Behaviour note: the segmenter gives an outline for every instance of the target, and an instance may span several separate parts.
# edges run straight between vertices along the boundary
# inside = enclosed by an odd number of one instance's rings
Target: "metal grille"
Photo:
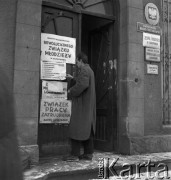
[[[163,12],[162,16],[163,28],[162,34],[163,39],[162,43],[163,43],[162,47],[162,51],[163,67],[163,123],[164,125],[171,124],[170,112],[171,108],[170,109],[171,97],[171,93],[170,89],[171,81],[171,76],[170,71],[171,73],[171,58],[170,54],[171,46],[171,34],[170,29],[171,31],[170,25],[171,27],[170,20],[171,22],[170,17],[171,10],[170,12],[171,4],[171,0],[162,0],[162,12]]]

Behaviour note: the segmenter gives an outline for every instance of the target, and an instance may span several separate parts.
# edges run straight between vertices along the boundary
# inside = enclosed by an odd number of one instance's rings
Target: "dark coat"
[[[14,108],[12,90],[10,90],[9,86],[11,82],[9,80],[1,68],[0,73],[0,180],[22,180],[22,176],[21,165],[20,161],[18,148],[17,137],[15,129],[15,121]]]
[[[87,140],[90,136],[91,131],[91,127],[93,127],[93,130],[95,134],[96,120],[96,103],[95,84],[94,73],[88,64],[85,64],[80,70],[80,72],[76,78],[76,82],[74,86],[70,88],[70,92],[69,93],[70,97],[72,97],[72,112],[71,119],[69,127],[69,137],[76,140]]]

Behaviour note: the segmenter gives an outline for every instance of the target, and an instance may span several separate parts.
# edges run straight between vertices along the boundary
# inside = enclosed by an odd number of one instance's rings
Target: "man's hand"
[[[71,79],[73,79],[73,76],[69,74],[66,74],[66,78]]]
[[[70,92],[70,88],[68,91],[68,95]]]

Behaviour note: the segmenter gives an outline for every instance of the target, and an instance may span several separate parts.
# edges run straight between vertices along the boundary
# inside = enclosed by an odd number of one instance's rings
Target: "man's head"
[[[89,63],[88,62],[88,58],[86,54],[82,52],[81,52],[79,53],[78,53],[76,61],[76,63],[79,69],[82,65]]]

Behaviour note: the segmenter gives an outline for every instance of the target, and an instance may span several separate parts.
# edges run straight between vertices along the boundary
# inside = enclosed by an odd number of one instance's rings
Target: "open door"
[[[107,151],[112,151],[114,147],[114,140],[113,142],[114,134],[114,124],[116,120],[114,117],[113,107],[114,103],[114,95],[113,97],[114,89],[114,83],[113,85],[114,80],[113,61],[114,59],[112,49],[112,38],[113,40],[112,33],[113,33],[112,29],[112,25],[107,25],[105,26],[100,28],[94,31],[90,34],[91,48],[91,60],[92,66],[94,70],[96,82],[96,106],[97,110],[96,111],[97,115],[96,126],[96,132],[94,141],[96,150],[97,149]]]
[[[95,149],[106,151],[114,151],[116,146],[116,116],[116,77],[114,65],[114,59],[115,55],[113,42],[114,32],[114,20],[111,18],[94,14],[84,12],[76,11],[56,5],[55,7],[49,6],[44,5],[42,11],[42,32],[47,33],[76,38],[76,42],[77,52],[81,50],[87,54],[88,54],[89,62],[90,65],[94,71],[95,75],[96,86],[97,106],[97,113],[96,132],[94,140]],[[47,124],[39,124],[38,128],[38,142],[40,151],[40,155],[55,154],[66,154],[70,148],[68,136],[68,126],[63,125]],[[73,69],[72,65],[67,64],[67,73],[73,74]],[[41,91],[41,81],[40,79],[40,93]],[[41,92],[40,97],[41,99]]]
[[[97,108],[96,112],[97,116],[96,123],[96,132],[94,140],[95,149],[105,151],[114,151],[116,148],[116,121],[117,117],[116,112],[116,99],[114,98],[116,95],[116,72],[114,66],[114,53],[113,33],[114,21],[100,17],[93,16],[87,15],[83,15],[82,22],[82,50],[89,54],[89,62],[95,74],[96,88],[96,108]],[[87,40],[89,41],[87,45]]]

